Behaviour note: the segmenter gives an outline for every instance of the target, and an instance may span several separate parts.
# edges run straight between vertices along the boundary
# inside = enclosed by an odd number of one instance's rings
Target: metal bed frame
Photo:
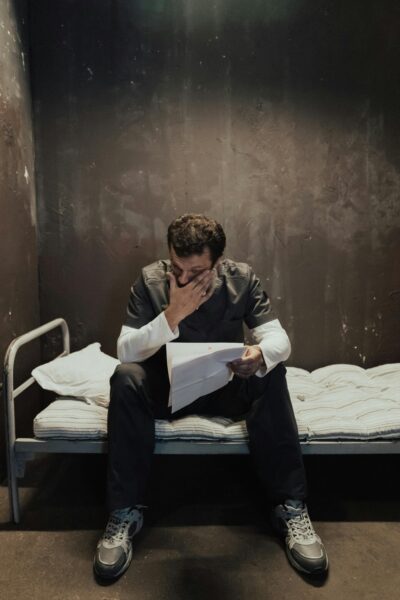
[[[60,317],[14,339],[10,344],[6,352],[4,366],[4,388],[5,418],[10,516],[15,523],[20,523],[20,512],[18,488],[18,478],[23,477],[26,463],[38,454],[98,454],[107,452],[107,440],[73,440],[22,438],[16,437],[15,409],[14,409],[15,399],[36,382],[31,376],[14,390],[14,368],[17,352],[24,345],[59,327],[62,332],[62,352],[57,357],[65,356],[70,353],[70,337],[67,322]],[[351,454],[400,454],[400,440],[364,441],[339,441],[301,441],[302,452],[306,455]],[[248,447],[246,443],[205,442],[193,440],[170,440],[166,441],[158,440],[155,447],[156,454],[248,454]]]

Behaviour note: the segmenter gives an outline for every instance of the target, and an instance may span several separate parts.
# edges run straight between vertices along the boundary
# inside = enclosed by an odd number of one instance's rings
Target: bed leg
[[[19,456],[16,460],[16,478],[23,478],[25,474],[26,462],[27,460],[31,460],[33,456],[33,454],[27,455],[26,454],[23,456]]]
[[[20,522],[20,515],[19,496],[17,476],[17,470],[18,466],[15,456],[10,460],[10,466],[8,478],[9,499],[10,511],[10,517],[12,521],[17,524]]]

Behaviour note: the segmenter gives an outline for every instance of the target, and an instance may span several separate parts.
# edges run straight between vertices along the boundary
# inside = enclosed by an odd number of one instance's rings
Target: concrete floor
[[[146,526],[136,543],[133,562],[127,573],[114,585],[102,587],[92,577],[92,556],[107,517],[104,505],[105,457],[99,456],[42,458],[31,463],[21,487],[23,517],[20,526],[10,524],[8,514],[7,487],[0,486],[0,599],[59,600],[177,600],[282,600],[343,600],[397,600],[400,596],[400,494],[395,475],[398,471],[400,457],[307,457],[306,462],[310,488],[309,508],[316,528],[323,538],[328,551],[331,565],[329,576],[325,581],[310,582],[293,571],[280,544],[272,534],[268,522],[268,511],[252,475],[248,457],[156,457],[146,513]]]

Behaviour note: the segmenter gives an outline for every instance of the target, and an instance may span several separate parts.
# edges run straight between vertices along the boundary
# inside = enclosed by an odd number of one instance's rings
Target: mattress
[[[400,362],[367,369],[353,365],[341,364],[330,365],[310,372],[296,367],[287,367],[287,381],[298,426],[300,440],[361,440],[400,439]],[[41,439],[105,439],[107,435],[107,408],[72,398],[58,398],[34,418],[34,436]],[[224,417],[207,417],[194,415],[173,421],[156,420],[156,439],[164,440],[220,441],[226,443],[239,443],[248,440],[245,422],[234,422]]]

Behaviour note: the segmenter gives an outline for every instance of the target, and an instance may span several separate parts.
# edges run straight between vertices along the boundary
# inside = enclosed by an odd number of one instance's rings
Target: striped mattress
[[[354,365],[340,364],[330,365],[310,372],[296,367],[287,367],[287,380],[301,440],[359,440],[400,439],[400,362],[366,369]],[[107,408],[70,397],[59,397],[37,415],[34,421],[34,435],[40,439],[103,439],[107,437]],[[246,422],[234,422],[224,417],[207,417],[193,415],[173,421],[156,420],[156,436],[158,440],[222,441],[228,444],[247,441]]]

